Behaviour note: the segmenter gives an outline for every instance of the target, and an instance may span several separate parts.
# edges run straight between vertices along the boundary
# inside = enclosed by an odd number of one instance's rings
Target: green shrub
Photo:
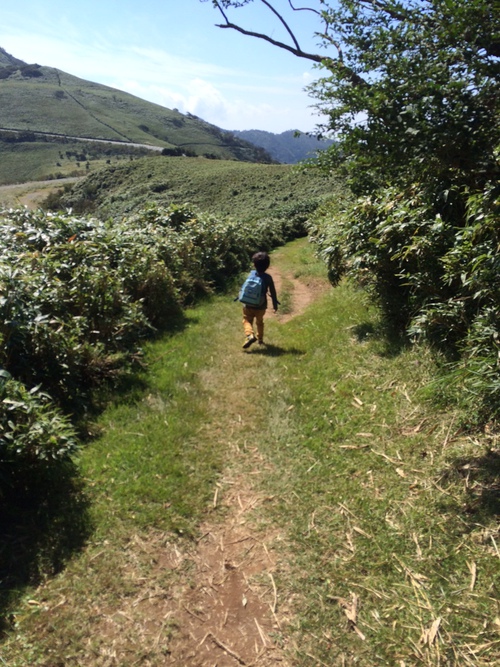
[[[112,264],[106,230],[99,224],[77,218],[25,212],[15,213],[4,219],[2,227],[4,245],[0,263],[0,331],[3,342],[0,348],[0,363],[17,379],[29,386],[40,384],[65,408],[81,413],[97,387],[115,380],[137,349],[138,342],[152,331],[144,314],[140,300],[135,302],[123,288],[123,282]]]
[[[241,271],[248,268],[254,250],[271,248],[304,233],[304,221],[311,205],[275,208],[273,196],[265,207],[266,217],[252,206],[252,217],[242,222],[237,211],[232,219],[199,212],[189,205],[164,207],[149,204],[132,215],[103,220],[66,213],[51,213],[21,209],[0,211],[0,496],[5,497],[4,518],[18,522],[19,507],[33,508],[37,519],[51,506],[57,515],[79,492],[70,482],[76,468],[70,457],[78,446],[75,432],[88,433],[88,417],[101,407],[112,389],[124,387],[131,374],[143,361],[141,346],[146,339],[177,327],[182,321],[183,308],[216,289],[225,289]],[[87,182],[81,206],[93,205],[98,188],[109,189],[106,182]],[[224,177],[205,172],[213,186],[214,201],[219,201],[218,187]],[[144,201],[151,201],[146,178],[134,180],[134,188],[145,190]],[[55,542],[51,528],[41,524],[51,548]]]
[[[49,396],[42,391],[39,386],[29,390],[21,383],[12,379],[6,371],[0,371],[0,467],[21,463],[31,466],[43,461],[60,461],[68,458],[77,450],[77,439],[69,420],[52,403]]]
[[[389,187],[375,195],[361,198],[343,210],[332,204],[317,211],[310,226],[310,233],[328,264],[331,280],[336,284],[344,274],[352,276],[375,295],[390,323],[405,331],[413,339],[426,339],[452,363],[446,367],[450,387],[460,386],[460,391],[451,392],[474,422],[483,423],[489,419],[500,420],[500,369],[498,363],[500,326],[500,183],[491,182],[481,191],[445,192],[437,200],[428,192],[416,187],[404,192]]]
[[[47,407],[33,386],[40,388],[77,423],[82,422],[102,388],[116,385],[141,357],[141,342],[174,326],[183,308],[201,295],[226,286],[233,277],[249,266],[251,254],[257,249],[269,249],[294,236],[302,228],[292,216],[288,220],[278,217],[243,223],[197,212],[186,206],[161,207],[153,205],[120,222],[99,220],[71,215],[17,210],[0,212],[0,233],[2,240],[0,259],[0,365],[27,393],[33,414],[45,414]],[[17,412],[10,420],[16,430]]]
[[[426,304],[412,324],[410,333],[426,337],[443,347],[451,343],[459,356],[459,360],[450,367],[450,374],[444,378],[455,398],[466,410],[470,419],[476,423],[500,419],[500,258],[498,251],[500,244],[500,183],[492,183],[482,192],[469,195],[467,199],[466,227],[456,230],[451,247],[440,259],[443,267],[443,282],[452,293],[451,297]]]

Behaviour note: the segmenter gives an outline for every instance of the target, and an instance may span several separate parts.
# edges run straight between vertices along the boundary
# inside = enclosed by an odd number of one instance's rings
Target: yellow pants
[[[254,334],[253,327],[254,320],[256,321],[257,333],[257,337],[259,341],[263,341],[264,335],[264,316],[267,309],[258,309],[248,306],[243,306],[243,322],[244,332],[246,336]]]

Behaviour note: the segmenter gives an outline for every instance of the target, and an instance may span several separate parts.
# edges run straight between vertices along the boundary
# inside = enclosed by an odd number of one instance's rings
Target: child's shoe
[[[245,341],[242,347],[244,348],[242,349],[246,349],[249,347],[255,342],[257,341],[257,339],[255,335],[252,334],[247,336]]]
[[[264,340],[260,339],[258,341],[259,346],[260,345],[265,345]]]

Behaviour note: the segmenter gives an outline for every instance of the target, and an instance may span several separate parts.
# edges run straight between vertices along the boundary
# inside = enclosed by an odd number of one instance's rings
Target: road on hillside
[[[27,129],[5,128],[0,127],[0,131],[5,132],[14,133],[12,134],[27,132],[36,136],[42,136],[47,137],[89,142],[108,144],[131,147],[142,148],[158,152],[161,152],[164,148],[164,146],[159,146],[122,141],[123,140],[101,139],[86,137],[71,136],[66,134],[42,132],[43,131],[34,131]]]

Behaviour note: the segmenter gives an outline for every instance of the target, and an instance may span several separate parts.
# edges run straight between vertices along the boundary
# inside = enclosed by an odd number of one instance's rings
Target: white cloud
[[[190,93],[186,103],[186,110],[194,114],[203,118],[217,117],[222,118],[227,117],[230,113],[231,107],[234,103],[229,102],[213,84],[201,79],[193,79],[189,85]]]

